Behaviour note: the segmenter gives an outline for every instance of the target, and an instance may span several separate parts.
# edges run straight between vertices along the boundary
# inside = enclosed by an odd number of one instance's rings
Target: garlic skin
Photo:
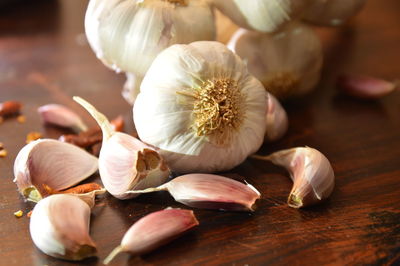
[[[282,138],[285,134],[287,132],[289,123],[287,113],[279,102],[272,94],[268,94],[268,105],[266,115],[266,121],[267,127],[265,137],[265,141],[269,142],[273,142],[278,140]]]
[[[131,191],[126,193],[149,193],[157,191],[167,191],[173,196],[176,201],[191,207],[207,209],[213,209],[229,211],[255,211],[255,201],[260,198],[261,194],[253,186],[248,183],[244,184],[235,180],[221,176],[209,174],[203,174],[197,173],[180,176],[156,188],[150,188],[140,191]]]
[[[34,243],[41,251],[50,256],[67,260],[78,261],[90,257],[95,256],[96,252],[96,245],[89,236],[90,208],[85,202],[75,196],[67,195],[52,195],[40,201],[34,208],[31,215],[29,228],[31,237]]]
[[[135,126],[141,140],[159,149],[160,154],[164,157],[171,169],[180,173],[195,172],[213,172],[231,169],[245,160],[248,155],[255,152],[262,145],[266,126],[265,110],[267,110],[266,93],[261,83],[248,72],[246,66],[239,57],[227,49],[223,44],[216,42],[199,41],[186,45],[175,45],[165,49],[154,61],[141,84],[141,91],[137,98],[133,109]]]
[[[51,194],[52,191],[58,191],[63,190],[77,184],[90,176],[96,172],[98,168],[98,159],[84,150],[71,144],[49,139],[39,139],[28,144],[21,149],[16,158],[14,164],[14,181],[18,187],[19,192],[28,200],[36,202]]]
[[[302,18],[308,22],[321,26],[339,26],[345,23],[349,19],[358,13],[364,6],[367,0],[314,0],[310,5],[305,11]]]
[[[180,1],[164,0],[90,0],[85,18],[85,25],[86,35],[91,46],[97,56],[104,64],[118,72],[123,71],[135,75],[138,81],[142,79],[155,57],[164,49],[174,44],[181,43],[188,43],[199,40],[214,40],[216,35],[213,11],[206,0],[184,0]],[[139,91],[139,84],[128,95],[124,89],[124,96],[130,103]]]
[[[166,209],[149,214],[134,223],[125,234],[121,242],[121,245],[114,249],[104,261],[106,265],[117,255],[122,252],[128,252],[133,255],[137,255],[147,253],[167,243],[176,238],[195,226],[200,225],[193,213],[194,211],[178,209],[168,208]]]
[[[162,158],[155,149],[143,143],[139,140],[127,134],[119,132],[115,132],[107,118],[86,101],[79,97],[73,97],[75,101],[82,105],[93,117],[102,129],[103,137],[103,141],[99,157],[99,171],[102,182],[107,191],[115,197],[121,199],[128,199],[134,197],[136,194],[127,194],[124,192],[134,189],[143,189],[163,184],[167,179],[170,173],[169,169]]]
[[[70,128],[79,131],[86,131],[88,128],[78,115],[74,112],[68,108],[62,105],[56,104],[48,104],[42,106],[38,108],[38,112],[42,118],[42,120],[46,123],[52,124],[58,126]]]
[[[314,89],[320,79],[323,60],[322,46],[318,37],[312,29],[304,24],[294,21],[289,24],[279,32],[269,34],[265,34],[239,29],[232,37],[227,46],[244,60],[247,64],[250,72],[263,83],[266,90],[271,93],[279,99],[283,99],[303,95]]]
[[[295,148],[279,151],[267,156],[261,156],[253,155],[252,157],[257,159],[268,160],[275,164],[283,167],[287,169],[294,184],[288,198],[288,206],[295,208],[300,208],[316,204],[329,197],[333,190],[335,181],[334,172],[330,163],[326,157],[322,153],[315,149],[308,147],[299,147]]]
[[[250,1],[246,0],[211,0],[212,3],[224,14],[230,18],[233,22],[239,26],[250,30],[254,30],[262,32],[273,32],[278,30],[288,22],[294,18],[298,17],[305,8],[309,5],[309,0],[254,0]]]

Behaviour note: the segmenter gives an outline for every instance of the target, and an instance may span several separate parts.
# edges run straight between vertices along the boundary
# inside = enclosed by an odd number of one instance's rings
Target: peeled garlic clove
[[[349,95],[357,98],[368,99],[377,99],[389,94],[395,90],[399,85],[395,82],[391,82],[384,80],[368,76],[354,75],[343,74],[338,77],[337,82],[337,86],[340,90]]]
[[[303,19],[314,24],[324,26],[339,26],[346,22],[350,18],[358,13],[362,9],[366,2],[366,0],[313,0],[307,8],[302,16]]]
[[[268,156],[260,156],[254,155],[251,157],[258,159],[268,160],[275,164],[287,168],[294,183],[288,199],[289,206],[295,208],[299,208],[315,204],[329,197],[333,190],[334,186],[334,173],[331,165],[326,157],[322,153],[315,149],[307,147],[299,147],[275,152]]]
[[[29,200],[37,202],[51,193],[51,191],[59,191],[70,187],[82,181],[90,176],[98,170],[98,159],[84,150],[71,144],[49,139],[39,139],[28,144],[20,150],[14,163],[14,181],[18,187],[20,193]]]
[[[40,201],[33,209],[30,219],[30,231],[31,237],[34,243],[41,251],[50,256],[63,259],[75,261],[82,260],[89,257],[95,256],[96,252],[96,246],[89,235],[90,207],[83,201],[75,196],[67,195],[52,195]]]
[[[246,65],[239,57],[229,50],[222,43],[201,41],[192,43],[188,45],[174,45],[163,51],[153,62],[142,83],[140,92],[135,103],[133,112],[136,129],[141,140],[159,149],[160,154],[164,157],[171,169],[179,173],[210,172],[229,170],[243,162],[249,154],[256,152],[263,143],[266,125],[265,111],[267,107],[265,90],[260,82],[248,73]]]
[[[263,83],[266,90],[271,93],[279,99],[283,99],[303,95],[309,92],[315,88],[320,79],[323,57],[322,48],[320,40],[313,30],[304,24],[294,21],[284,27],[281,31],[274,33],[266,34],[248,31],[240,28],[232,37],[227,46],[238,55],[246,62],[250,72]]]
[[[62,105],[56,104],[48,104],[42,106],[38,108],[38,112],[41,116],[44,122],[47,123],[62,127],[65,127],[75,129],[79,131],[86,131],[87,127],[78,115],[74,112],[68,108]]]
[[[273,32],[279,30],[281,27],[294,18],[298,17],[308,4],[309,0],[254,0],[250,1],[242,0],[212,0],[211,2],[224,14],[228,16],[234,23],[241,27],[262,32]]]
[[[256,200],[260,198],[261,194],[250,184],[244,184],[235,180],[221,176],[208,174],[189,174],[180,176],[156,188],[151,188],[140,191],[131,191],[127,193],[146,193],[166,190],[173,196],[176,201],[191,207],[209,209],[217,209],[231,211],[254,211]]]
[[[170,171],[163,159],[156,150],[137,139],[127,134],[114,131],[111,124],[104,115],[99,112],[89,103],[77,96],[73,99],[83,106],[93,117],[102,129],[103,137],[103,141],[99,157],[99,171],[102,182],[109,193],[120,199],[134,198],[135,194],[126,194],[125,192],[131,190],[138,189],[138,190],[160,185],[167,181]]]
[[[193,211],[187,210],[167,208],[163,210],[152,213],[142,218],[132,225],[125,234],[121,242],[121,245],[114,249],[104,261],[104,264],[108,264],[115,256],[122,252],[128,252],[134,255],[138,255],[147,253],[171,241],[184,233],[190,229],[198,225],[199,223],[193,213]]]
[[[265,140],[271,142],[275,141],[283,137],[283,135],[287,132],[288,126],[288,119],[286,111],[284,110],[282,106],[279,102],[272,94],[268,94],[268,104],[266,116],[266,121],[267,125],[265,137]]]
[[[205,0],[183,0],[179,1],[171,0],[90,0],[85,18],[85,27],[86,35],[91,46],[97,56],[104,64],[118,72],[122,71],[132,73],[137,76],[139,83],[154,59],[162,50],[176,43],[188,43],[199,40],[215,40],[215,27],[213,10]],[[135,97],[135,91],[131,94],[124,90],[123,95],[131,103]]]

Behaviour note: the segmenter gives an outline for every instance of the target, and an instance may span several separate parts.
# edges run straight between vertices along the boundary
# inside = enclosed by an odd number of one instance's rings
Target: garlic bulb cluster
[[[115,131],[106,117],[95,109],[91,104],[79,97],[73,97],[75,101],[82,105],[93,117],[97,122],[101,128],[103,135],[103,141],[99,157],[99,171],[102,182],[109,193],[120,199],[134,198],[135,194],[125,194],[126,191],[134,189],[143,189],[163,184],[167,179],[170,172],[162,157],[151,147],[143,143],[139,140],[127,134]]]
[[[311,28],[303,24],[294,21],[287,25],[282,31],[274,33],[266,34],[248,31],[243,29],[239,29],[228,43],[228,47],[240,56],[247,64],[251,73],[262,82],[265,88],[271,93],[280,99],[306,94],[314,88],[320,79],[323,57],[321,43],[318,37]]]
[[[273,32],[280,29],[280,27],[294,18],[298,17],[306,6],[308,5],[309,0],[254,0],[250,1],[246,0],[212,0],[212,2],[221,12],[229,17],[233,22],[241,27],[262,32]]]
[[[362,9],[366,2],[366,0],[314,0],[306,10],[302,16],[303,19],[307,21],[317,25],[328,26],[338,26],[343,24],[350,18],[358,13]]]
[[[188,43],[199,40],[215,40],[215,28],[213,12],[207,1],[201,0],[90,0],[86,14],[85,23],[86,35],[91,46],[100,60],[108,66],[117,71],[129,72],[136,76],[137,84],[127,93],[126,89],[124,94],[127,99],[132,101],[138,92],[140,82],[150,65],[159,52],[173,44],[182,43]]]
[[[34,208],[30,220],[30,234],[34,243],[41,251],[50,256],[63,259],[76,261],[91,257],[96,255],[96,246],[89,235],[90,207],[83,201],[75,196],[67,195],[53,195],[41,200]]]
[[[134,107],[134,122],[139,136],[141,140],[158,148],[172,170],[179,172],[210,172],[228,170],[243,162],[249,154],[253,153],[262,145],[266,124],[265,110],[267,109],[266,93],[261,83],[249,73],[244,62],[221,43],[215,42],[200,41],[185,45],[174,45],[163,51],[154,61],[143,80],[140,93],[137,98]]]

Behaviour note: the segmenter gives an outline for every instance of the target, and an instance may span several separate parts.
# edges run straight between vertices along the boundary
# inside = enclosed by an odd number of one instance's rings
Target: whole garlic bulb
[[[88,41],[98,57],[104,64],[117,71],[125,71],[137,76],[136,84],[128,95],[124,94],[128,101],[132,102],[138,92],[141,80],[154,59],[161,51],[173,44],[182,43],[188,43],[199,40],[215,40],[215,28],[213,11],[206,0],[91,0],[88,6],[85,19],[85,28]]]
[[[319,25],[326,26],[338,26],[343,24],[350,18],[358,13],[362,9],[366,2],[366,0],[314,0],[312,4],[305,11],[302,17],[306,21]]]
[[[229,17],[234,23],[241,27],[262,32],[272,32],[277,30],[292,19],[299,16],[301,12],[308,4],[308,0],[254,0],[250,1],[246,0],[211,0],[214,5],[223,13]]]
[[[228,47],[239,55],[247,64],[250,72],[262,82],[265,88],[279,99],[306,94],[314,88],[320,79],[323,58],[321,42],[318,37],[311,28],[298,22],[292,22],[285,27],[282,31],[274,33],[266,34],[248,31],[243,29],[239,29],[228,43]]]
[[[215,42],[200,41],[185,45],[174,45],[163,51],[154,61],[142,82],[141,89],[134,106],[134,121],[138,134],[142,141],[159,148],[161,154],[166,160],[171,169],[180,172],[211,172],[231,169],[245,160],[248,155],[258,150],[263,141],[266,124],[265,110],[267,109],[266,93],[261,83],[248,72],[246,66],[242,60],[221,43]]]

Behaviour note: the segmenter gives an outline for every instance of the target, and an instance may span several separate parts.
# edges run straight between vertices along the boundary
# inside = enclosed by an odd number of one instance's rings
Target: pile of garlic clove
[[[327,199],[333,191],[335,180],[333,168],[327,158],[318,150],[307,147],[298,147],[275,152],[267,156],[254,155],[264,142],[277,141],[284,136],[289,126],[288,115],[279,100],[303,95],[313,90],[319,82],[323,60],[321,43],[315,32],[300,19],[320,25],[339,25],[359,11],[366,1],[255,0],[250,2],[243,0],[90,0],[85,19],[86,36],[97,57],[107,66],[118,72],[123,71],[127,76],[123,96],[133,107],[134,122],[139,138],[117,131],[103,114],[92,105],[78,96],[73,98],[89,112],[101,128],[102,144],[98,159],[79,147],[51,139],[41,139],[24,146],[15,160],[14,173],[19,192],[28,200],[38,202],[31,215],[30,230],[32,240],[39,249],[50,256],[70,260],[80,260],[96,255],[96,245],[89,235],[90,210],[95,206],[95,196],[107,191],[117,199],[127,200],[149,192],[168,191],[175,200],[189,207],[229,211],[254,212],[262,193],[253,186],[214,173],[233,169],[248,158],[269,161],[287,169],[294,184],[288,198],[288,206],[295,208],[310,206]],[[167,208],[147,215],[135,223],[126,233],[121,242],[104,261],[106,265],[120,252],[129,252],[134,255],[146,254],[199,224],[193,211]],[[77,114],[63,106],[52,104],[38,109],[44,122],[85,132],[87,127]],[[233,35],[227,46],[214,41],[216,34],[214,12],[215,7],[242,28]],[[104,188],[94,183],[74,186],[98,171]],[[365,95],[365,87],[346,80],[347,89]],[[395,85],[379,82],[384,91],[394,90]],[[179,175],[169,180],[172,172]]]

